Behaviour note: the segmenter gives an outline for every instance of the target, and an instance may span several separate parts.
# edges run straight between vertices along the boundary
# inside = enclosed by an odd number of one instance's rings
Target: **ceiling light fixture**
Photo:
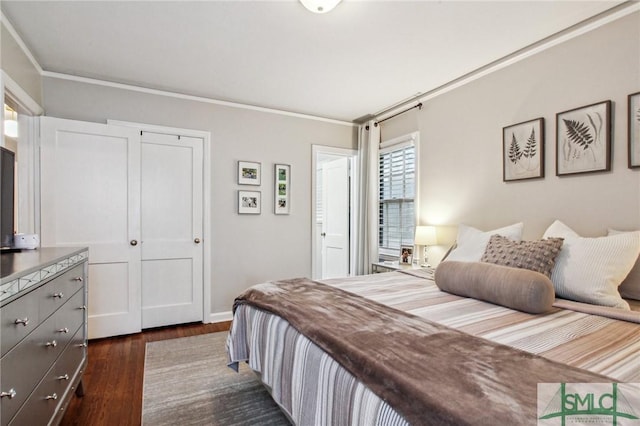
[[[304,6],[307,9],[312,12],[321,14],[326,13],[330,11],[336,7],[341,0],[299,0]]]

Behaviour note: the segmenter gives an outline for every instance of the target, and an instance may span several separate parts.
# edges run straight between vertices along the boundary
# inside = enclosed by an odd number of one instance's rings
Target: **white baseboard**
[[[209,321],[209,323],[215,323],[222,322],[231,321],[233,316],[232,311],[225,311],[227,312],[222,312],[214,313],[210,314]]]

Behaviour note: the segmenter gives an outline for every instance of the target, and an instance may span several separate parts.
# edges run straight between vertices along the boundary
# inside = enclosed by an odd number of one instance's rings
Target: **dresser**
[[[73,394],[82,395],[82,375],[87,361],[87,270],[88,250],[84,248],[42,248],[14,253],[1,254],[0,307],[0,346],[1,350],[0,371],[0,425],[46,425],[59,423]]]

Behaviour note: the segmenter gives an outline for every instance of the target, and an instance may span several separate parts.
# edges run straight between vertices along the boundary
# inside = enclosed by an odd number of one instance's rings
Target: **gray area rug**
[[[164,425],[286,425],[290,424],[259,380],[246,364],[241,364],[239,374],[228,368],[225,347],[227,332],[220,332],[182,338],[147,343],[145,356],[142,423],[149,426]]]

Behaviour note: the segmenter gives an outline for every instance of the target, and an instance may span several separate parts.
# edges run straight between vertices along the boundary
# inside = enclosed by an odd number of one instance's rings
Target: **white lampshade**
[[[304,7],[310,11],[316,13],[326,13],[330,11],[336,7],[341,0],[300,0]]]
[[[438,243],[437,239],[437,235],[435,226],[416,226],[414,241],[414,245],[419,245],[426,246],[435,245]]]

